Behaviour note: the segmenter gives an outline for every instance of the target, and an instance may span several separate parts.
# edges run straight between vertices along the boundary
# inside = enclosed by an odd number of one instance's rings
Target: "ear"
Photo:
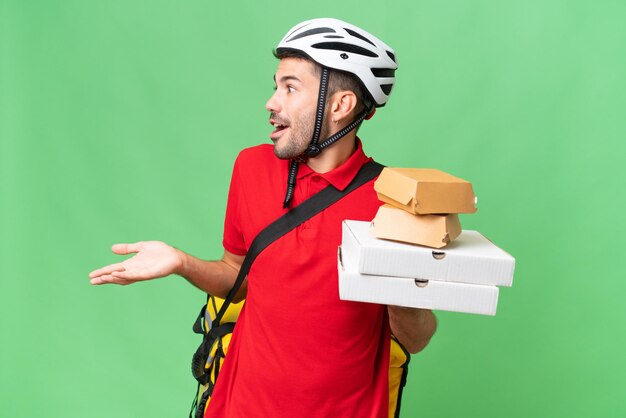
[[[357,98],[354,92],[347,90],[337,92],[331,97],[330,120],[337,123],[348,122],[352,121],[350,119],[357,105]]]

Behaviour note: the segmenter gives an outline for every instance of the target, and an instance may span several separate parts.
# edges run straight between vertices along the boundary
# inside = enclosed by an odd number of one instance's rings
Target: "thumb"
[[[118,244],[114,244],[112,247],[112,251],[117,254],[124,255],[124,254],[135,253],[141,250],[141,243],[129,243],[131,244],[124,243],[120,243]]]

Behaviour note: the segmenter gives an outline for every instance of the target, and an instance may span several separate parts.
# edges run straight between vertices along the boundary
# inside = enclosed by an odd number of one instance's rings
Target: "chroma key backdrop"
[[[501,289],[496,317],[437,311],[439,329],[427,349],[412,357],[401,417],[626,417],[626,346],[624,175],[626,128],[626,2],[609,0],[449,1],[236,1],[1,1],[0,8],[0,417],[167,418],[187,416],[196,386],[190,372],[190,357],[200,341],[190,328],[205,296],[178,276],[127,286],[90,286],[89,271],[122,259],[109,251],[113,243],[160,239],[204,259],[222,257],[221,236],[226,197],[233,162],[240,149],[271,141],[265,101],[271,96],[277,61],[270,51],[293,24],[314,17],[338,17],[371,31],[397,50],[398,80],[389,103],[359,130],[367,154],[388,166],[437,168],[473,182],[478,201],[478,213],[460,216],[463,229],[478,230],[517,259],[513,287]]]

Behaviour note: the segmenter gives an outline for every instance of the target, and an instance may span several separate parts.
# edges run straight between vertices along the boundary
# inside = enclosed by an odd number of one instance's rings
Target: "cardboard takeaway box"
[[[390,168],[386,167],[375,182],[374,187],[378,194],[378,198],[385,203],[395,206],[413,214],[429,214],[472,213],[476,212],[476,200],[471,183],[467,181],[436,169],[406,168]]]
[[[365,275],[358,273],[356,264],[344,257],[343,246],[339,248],[338,261],[339,291],[340,299],[345,300],[385,304],[419,308],[460,312],[488,315],[495,315],[498,301],[498,287],[438,281],[423,281],[412,279],[383,276]]]
[[[373,221],[373,226],[372,231],[377,238],[387,239],[437,248],[442,248],[458,237],[461,232],[461,225],[457,214],[439,215],[440,214],[422,215],[414,215],[403,210],[387,204],[380,207]]]
[[[497,286],[511,286],[515,267],[515,259],[476,231],[466,230],[462,231],[458,238],[443,249],[435,249],[380,239],[373,236],[370,230],[371,226],[370,222],[345,220],[342,224],[342,252],[344,261],[355,267],[357,274],[391,276],[406,278]]]

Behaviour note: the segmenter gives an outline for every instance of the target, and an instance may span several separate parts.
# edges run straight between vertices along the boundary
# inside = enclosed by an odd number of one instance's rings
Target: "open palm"
[[[181,259],[176,249],[160,241],[146,241],[129,244],[116,244],[112,246],[112,251],[117,254],[123,255],[130,254],[136,254],[134,256],[122,262],[109,265],[94,271],[89,274],[91,284],[97,285],[109,283],[123,285],[131,284],[135,282],[153,279],[163,277],[175,273],[181,264]]]

